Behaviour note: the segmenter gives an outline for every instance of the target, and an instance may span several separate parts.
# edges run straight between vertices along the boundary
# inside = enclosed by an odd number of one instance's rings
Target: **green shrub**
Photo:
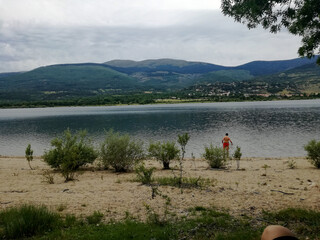
[[[291,169],[296,169],[297,167],[296,161],[292,160],[289,160],[287,163],[288,167]]]
[[[78,220],[77,219],[74,215],[67,214],[65,217],[63,225],[67,228],[72,226],[76,224]]]
[[[45,169],[45,171],[44,169],[42,173],[43,181],[44,182],[51,184],[54,184],[54,174],[50,171],[52,170]]]
[[[183,177],[180,181],[180,178],[176,177],[157,177],[159,178],[155,178],[155,182],[160,185],[165,186],[170,186],[182,188],[198,188],[202,189],[209,186],[214,186],[216,181],[214,180],[206,179],[199,177]]]
[[[62,174],[66,181],[72,180],[74,172],[80,167],[86,164],[91,163],[97,158],[97,154],[94,149],[90,142],[86,137],[86,131],[80,131],[73,135],[71,133],[69,129],[67,129],[61,138],[56,138],[51,141],[51,144],[54,148],[46,152],[43,157],[44,161],[53,168],[60,170]]]
[[[153,157],[159,161],[162,162],[164,170],[165,169],[170,169],[170,167],[169,165],[171,160],[176,159],[179,157],[180,150],[178,148],[175,144],[176,143],[168,141],[166,142],[162,142],[164,143],[158,142],[154,143],[150,143],[148,151],[150,156]]]
[[[33,159],[33,149],[32,151],[31,146],[29,143],[25,151],[25,155],[26,159],[28,162],[30,169],[32,170],[31,164],[30,163]]]
[[[185,150],[187,144],[190,138],[191,137],[187,134],[189,133],[185,133],[181,135],[178,135],[178,139],[177,141],[179,144],[181,148],[181,154],[182,152],[181,159],[182,160],[184,159],[184,155],[186,151]]]
[[[240,160],[242,155],[241,150],[242,149],[238,146],[237,146],[235,151],[233,155],[234,158],[237,162],[237,169],[241,168],[240,167]]]
[[[151,184],[153,182],[153,178],[152,175],[155,169],[156,168],[147,168],[142,164],[135,169],[137,176],[138,181],[142,183],[143,184]]]
[[[0,212],[0,238],[9,239],[29,237],[38,234],[44,233],[59,227],[61,223],[61,219],[59,215],[55,213],[50,212],[46,207],[42,206],[39,207],[27,205],[20,206],[22,207],[8,209]]]
[[[91,215],[86,217],[87,220],[89,224],[96,224],[100,223],[103,217],[103,214],[98,211],[93,211],[95,212]]]
[[[263,176],[267,176],[267,169],[272,167],[266,164],[265,164],[261,167],[264,169],[265,173],[261,175]]]
[[[186,152],[186,146],[190,138],[191,137],[187,134],[189,133],[185,133],[181,135],[178,135],[178,139],[177,141],[181,148],[181,157],[179,159],[179,173],[180,171],[179,178],[179,186],[181,189],[183,174],[183,164],[184,156]]]
[[[218,147],[214,147],[211,143],[209,147],[205,146],[205,153],[202,155],[209,164],[211,168],[221,168],[225,166],[226,162],[226,160],[223,149],[222,149]]]
[[[317,140],[312,140],[305,146],[304,147],[306,151],[307,151],[308,155],[307,157],[310,161],[315,167],[320,168],[320,141],[318,142],[315,141]]]
[[[137,141],[131,140],[129,134],[121,135],[117,131],[115,134],[112,130],[108,132],[104,142],[101,147],[101,155],[103,164],[106,169],[110,166],[114,168],[116,172],[126,172],[132,170],[139,162],[145,158],[143,147],[143,143],[141,141]]]

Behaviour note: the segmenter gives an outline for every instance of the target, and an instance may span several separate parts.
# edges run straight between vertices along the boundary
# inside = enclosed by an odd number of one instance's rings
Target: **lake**
[[[51,108],[16,109],[0,109],[0,155],[7,156],[23,156],[26,147],[29,142],[34,150],[34,155],[42,155],[44,151],[50,149],[50,140],[59,135],[67,128],[73,131],[85,129],[97,147],[102,142],[105,136],[105,131],[111,128],[122,133],[127,133],[136,138],[142,139],[147,147],[150,141],[176,140],[178,134],[188,132],[191,138],[187,146],[187,155],[199,157],[204,151],[204,145],[212,144],[221,146],[221,140],[227,131],[234,144],[230,151],[234,151],[236,145],[240,146],[244,157],[278,157],[301,156],[307,155],[303,147],[311,139],[320,140],[320,100],[300,100],[298,101],[244,102],[216,103],[175,104],[144,105],[138,106],[65,107]]]

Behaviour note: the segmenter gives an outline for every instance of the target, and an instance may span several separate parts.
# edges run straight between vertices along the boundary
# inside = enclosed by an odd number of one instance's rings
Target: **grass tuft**
[[[99,224],[101,221],[103,217],[103,214],[98,211],[93,211],[95,212],[91,215],[86,217],[87,220],[89,224]]]
[[[320,212],[317,212],[310,210],[295,208],[287,208],[289,209],[282,210],[278,212],[263,212],[266,219],[274,224],[285,225],[290,229],[295,229],[295,232],[303,236],[307,236],[312,239],[319,236],[318,235],[320,232]]]
[[[159,177],[155,178],[155,182],[156,182],[160,185],[167,186],[180,187],[180,186],[183,188],[198,188],[202,189],[209,186],[214,186],[216,182],[209,179],[205,179],[200,177],[197,178],[193,177],[183,177],[181,182],[180,184],[180,179],[176,177]]]
[[[96,212],[86,218],[87,221],[69,214],[63,219],[57,214],[51,213],[45,207],[25,206],[21,207],[0,211],[0,239],[28,238],[29,237],[34,240],[41,239],[103,239],[113,240],[120,239],[164,239],[199,239],[203,240],[210,239],[221,239],[255,240],[260,239],[263,230],[267,225],[274,224],[279,224],[287,227],[291,230],[296,233],[299,239],[318,239],[318,234],[320,231],[320,212],[310,210],[290,208],[276,212],[264,212],[257,224],[257,219],[246,216],[240,216],[236,217],[213,208],[198,206],[188,209],[191,214],[186,217],[178,218],[171,218],[166,221],[150,221],[144,222],[129,218],[117,222],[113,221],[106,223],[101,222],[103,214]]]
[[[0,212],[0,238],[6,238],[13,239],[32,236],[38,234],[50,231],[55,228],[60,226],[61,220],[58,214],[50,212],[46,207],[42,206],[36,206],[24,205],[18,208],[13,208]]]

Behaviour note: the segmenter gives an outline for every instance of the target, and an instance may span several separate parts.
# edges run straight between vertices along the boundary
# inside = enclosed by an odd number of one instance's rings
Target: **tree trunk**
[[[32,171],[33,169],[31,166],[30,161],[28,161],[29,166]]]
[[[170,169],[169,164],[169,162],[163,162],[163,168],[166,169]]]

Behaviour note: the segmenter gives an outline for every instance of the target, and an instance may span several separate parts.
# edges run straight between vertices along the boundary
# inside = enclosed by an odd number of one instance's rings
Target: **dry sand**
[[[184,189],[182,195],[178,188],[163,186],[159,187],[160,191],[171,198],[170,210],[180,215],[188,215],[187,209],[194,206],[213,207],[226,210],[235,215],[245,214],[252,215],[258,215],[263,210],[277,210],[289,207],[297,207],[320,210],[320,170],[315,168],[304,158],[285,158],[277,159],[255,158],[242,159],[240,167],[245,170],[236,170],[236,164],[233,160],[227,170],[217,170],[209,169],[207,163],[202,160],[186,160],[184,164],[184,177],[199,177],[211,180],[216,183],[203,189]],[[66,183],[59,173],[54,173],[54,184],[50,184],[44,181],[43,171],[50,168],[38,157],[31,163],[35,170],[30,170],[24,157],[0,157],[0,208],[4,209],[23,204],[47,205],[52,210],[59,211],[63,214],[74,214],[78,216],[86,216],[91,214],[95,211],[99,211],[104,214],[105,220],[112,219],[118,220],[124,218],[126,213],[143,220],[146,215],[146,205],[150,206],[157,212],[163,213],[165,201],[162,197],[158,196],[153,199],[151,187],[132,181],[136,177],[135,173],[126,173],[118,174],[110,170],[98,170],[92,167],[83,171],[77,176],[77,180]],[[156,167],[155,176],[173,176],[173,172],[169,170],[163,171],[159,162],[147,160],[146,165]],[[297,165],[297,169],[290,169],[287,163],[293,159]],[[262,168],[266,163],[269,167],[266,171]],[[178,162],[172,162],[171,167],[177,166]]]

